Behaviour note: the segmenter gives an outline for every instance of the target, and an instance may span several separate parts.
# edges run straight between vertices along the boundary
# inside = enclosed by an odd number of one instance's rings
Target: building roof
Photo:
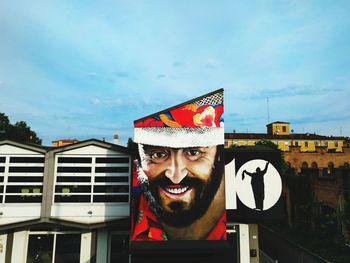
[[[267,126],[274,124],[291,124],[289,122],[275,121],[276,122],[272,122],[266,125]]]
[[[0,145],[10,145],[28,150],[34,151],[35,152],[44,153],[52,148],[50,147],[44,146],[32,143],[19,142],[12,140],[2,140],[1,142],[0,140]]]
[[[230,152],[228,151],[239,152],[281,152],[281,150],[272,148],[264,145],[255,145],[253,146],[243,146],[235,147],[231,149],[225,149],[225,151]]]
[[[26,149],[44,153],[51,150],[56,153],[57,152],[62,152],[68,150],[70,150],[83,147],[90,145],[94,145],[109,149],[126,153],[131,153],[129,149],[126,147],[103,141],[95,139],[89,139],[87,140],[78,142],[78,143],[71,144],[58,147],[44,146],[30,143],[26,143],[18,142],[10,140],[6,140],[0,141],[0,145],[4,145],[7,144],[15,146]]]
[[[295,140],[346,140],[347,138],[348,137],[338,136],[326,136],[314,134],[307,133],[303,134],[297,134],[281,135],[262,133],[225,133],[225,139],[252,139],[259,140],[263,139],[270,140],[276,140],[280,139]]]
[[[95,139],[87,139],[89,140],[82,141],[72,144],[65,145],[57,147],[52,147],[52,151],[56,153],[65,151],[79,148],[91,145],[94,145],[99,146],[103,148],[109,149],[126,153],[130,154],[131,152],[129,148],[119,145],[103,141]]]

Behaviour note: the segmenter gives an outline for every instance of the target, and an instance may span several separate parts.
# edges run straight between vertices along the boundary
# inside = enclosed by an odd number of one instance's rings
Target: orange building
[[[293,133],[293,131],[290,127],[290,123],[277,121],[266,125],[267,129],[267,133],[225,133],[225,147],[228,148],[234,146],[253,146],[257,142],[263,140],[267,140],[271,141],[277,145],[280,150],[285,151],[289,151],[289,147],[294,146],[300,146],[300,151],[305,152],[312,152],[316,151],[316,148],[320,146],[325,146],[329,150],[339,152],[341,152],[344,142],[347,138],[339,136],[338,137],[330,136],[326,136],[308,133]]]
[[[58,140],[52,141],[53,148],[54,147],[59,147],[67,145],[74,144],[79,142],[79,140],[75,139],[61,139],[63,140]]]

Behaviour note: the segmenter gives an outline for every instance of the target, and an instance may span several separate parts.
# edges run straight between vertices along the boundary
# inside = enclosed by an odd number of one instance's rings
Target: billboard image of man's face
[[[138,144],[138,157],[135,162],[136,166],[133,179],[132,231],[132,240],[202,239],[217,240],[226,238],[225,215],[223,148],[223,116],[222,91],[220,96],[215,93],[210,96],[166,111],[144,119],[135,123],[135,140]]]
[[[139,145],[139,152],[141,164],[139,171],[139,177],[143,177],[145,182],[149,181],[150,193],[154,198],[156,202],[151,205],[158,206],[163,210],[162,216],[162,220],[172,226],[188,225],[203,215],[210,205],[222,179],[222,172],[217,167],[219,163],[216,159],[219,155],[217,146],[182,148],[178,149],[174,148],[166,147],[143,145]],[[221,172],[215,175],[214,171]]]

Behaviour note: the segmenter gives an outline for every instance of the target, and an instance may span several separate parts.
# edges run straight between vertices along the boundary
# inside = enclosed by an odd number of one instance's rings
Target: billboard
[[[138,120],[134,122],[134,140],[137,144],[138,155],[134,163],[132,186],[131,237],[132,241],[163,240],[226,240],[225,184],[224,173],[224,149],[223,90],[221,89],[192,100]]]
[[[281,151],[262,146],[249,146],[230,149],[225,149],[225,171],[226,201],[227,217],[229,221],[245,223],[255,223],[280,219],[285,215],[284,210],[284,204],[282,196],[281,161]]]

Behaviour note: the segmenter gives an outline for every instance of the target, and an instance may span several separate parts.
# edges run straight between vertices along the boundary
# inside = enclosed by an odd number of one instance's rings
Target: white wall
[[[108,231],[106,230],[98,230],[97,235],[97,244],[96,259],[96,263],[107,263],[108,255]]]
[[[14,234],[13,241],[12,254],[11,259],[11,263],[25,263],[26,261],[27,252],[28,242],[28,231],[22,231],[18,232],[15,232]]]
[[[6,249],[7,240],[7,236],[5,233],[4,235],[0,235],[0,263],[5,263]]]
[[[240,253],[240,263],[250,263],[250,258],[249,239],[249,225],[247,224],[239,224],[239,235]]]
[[[91,255],[91,247],[92,233],[90,232],[88,233],[82,233],[81,238],[80,258],[80,263],[90,263]]]

